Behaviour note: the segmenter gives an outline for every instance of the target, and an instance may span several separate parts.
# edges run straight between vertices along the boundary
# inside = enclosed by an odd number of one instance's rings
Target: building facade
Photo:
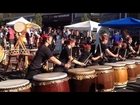
[[[81,22],[81,15],[82,17],[84,13],[41,13],[43,14],[42,18],[42,22],[45,28],[46,27],[50,26],[56,28],[58,27],[56,26],[59,26],[63,28],[66,25],[72,24],[74,23]],[[139,19],[140,19],[140,13],[87,13],[89,18],[93,20],[94,21],[100,22],[104,22],[112,20],[121,18],[131,16],[129,17],[133,17]],[[5,13],[0,13],[0,14],[4,20],[8,19],[9,18],[9,14],[14,18],[12,19],[16,19],[22,17],[23,17],[29,21],[31,21],[31,23],[34,18],[34,13]]]

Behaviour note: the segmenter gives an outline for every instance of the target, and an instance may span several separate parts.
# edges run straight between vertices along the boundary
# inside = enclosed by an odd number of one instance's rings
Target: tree
[[[8,13],[8,21],[13,21],[14,19],[14,15],[13,17],[12,13]]]
[[[41,27],[42,27],[42,13],[36,13],[34,14],[34,18],[33,22],[37,24]]]
[[[82,17],[81,18],[82,23],[83,21],[87,21],[90,20],[87,13],[84,13]]]
[[[4,22],[2,18],[2,15],[0,15],[0,26],[3,26],[4,24]]]

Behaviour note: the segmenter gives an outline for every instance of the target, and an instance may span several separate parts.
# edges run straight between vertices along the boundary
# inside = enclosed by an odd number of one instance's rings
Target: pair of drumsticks
[[[90,57],[92,56],[92,54],[91,52],[89,56],[88,56],[84,62],[85,65],[86,63],[86,66],[88,62]],[[99,46],[100,54],[102,53],[101,44],[99,42]]]

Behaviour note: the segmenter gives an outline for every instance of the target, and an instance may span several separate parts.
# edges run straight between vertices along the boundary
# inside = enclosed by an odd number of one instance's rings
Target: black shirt
[[[105,53],[105,50],[108,49],[107,45],[102,43],[101,42],[101,47],[102,53]],[[92,55],[95,57],[99,56],[101,52],[100,53],[100,49],[99,44],[98,44],[96,53]]]
[[[62,50],[61,54],[60,55],[59,60],[64,63],[67,63],[69,60],[69,56],[71,56],[71,49],[68,48],[68,46],[65,46]]]
[[[78,60],[78,61],[83,62],[87,59],[90,54],[90,52],[84,51],[83,52]]]
[[[29,70],[40,70],[42,67],[42,62],[43,64],[46,60],[51,59],[49,58],[53,56],[50,50],[46,45],[42,45],[38,50],[36,53],[36,54],[34,58],[29,66]]]
[[[126,48],[122,48],[121,47],[120,52],[119,54],[123,57],[125,57],[129,54],[127,53],[129,52],[125,50],[127,49]],[[125,51],[126,53],[126,55],[126,56],[125,56]]]
[[[91,37],[85,37],[85,39],[84,39],[86,43],[90,44],[91,43],[90,39],[91,41]]]
[[[89,57],[90,53],[91,52],[83,51],[78,60],[78,61],[83,62]],[[77,68],[83,68],[83,67],[77,64],[76,63],[74,67]],[[91,58],[92,57],[88,58],[91,59]]]
[[[125,52],[121,49],[123,48],[116,48],[115,50],[111,51],[113,54],[117,54],[117,53],[122,56],[122,54]],[[109,55],[109,58],[116,58],[114,57]],[[119,52],[118,53],[118,51],[119,51]]]
[[[79,39],[80,41],[81,37],[80,35],[76,36],[78,35],[74,35],[74,39],[76,40],[76,45],[79,44]]]
[[[129,43],[127,43],[127,49],[128,53],[131,52],[130,47],[131,47],[133,46]]]

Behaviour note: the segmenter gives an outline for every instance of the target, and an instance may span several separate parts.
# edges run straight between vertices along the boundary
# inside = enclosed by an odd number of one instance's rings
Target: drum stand
[[[26,54],[30,52],[27,51],[27,49],[22,39],[25,35],[25,32],[22,32],[18,39],[18,40],[14,48],[17,49],[17,47],[21,47]],[[29,62],[28,61],[28,56],[26,55],[22,55],[25,56],[25,60],[23,70],[25,71],[25,75],[26,74]],[[21,53],[23,53],[22,51]],[[18,34],[19,36],[19,33]]]
[[[26,50],[26,47],[22,39],[24,35],[20,35],[18,38],[18,40],[14,47],[16,50],[18,46],[19,48],[21,46],[23,50]],[[19,36],[19,33],[18,34]]]
[[[25,31],[21,32],[23,33],[16,33],[16,36],[18,39],[14,47],[15,48],[11,50],[19,50],[20,46],[22,50],[21,53],[26,53],[27,52],[26,47],[22,39],[25,35]],[[14,54],[14,58],[15,56],[17,58],[16,62],[18,63],[16,67],[16,69],[18,65],[18,69],[21,62],[19,61],[22,61],[18,58],[22,58],[18,56],[20,56],[20,54],[16,54],[18,55]],[[4,71],[5,74],[8,69],[8,67],[11,62],[11,57],[13,57],[13,55],[9,54],[9,61],[5,70]],[[25,62],[26,68],[28,64],[28,63],[29,62]],[[27,57],[27,56],[26,55],[26,57]],[[27,61],[27,60],[26,59],[26,61]]]

